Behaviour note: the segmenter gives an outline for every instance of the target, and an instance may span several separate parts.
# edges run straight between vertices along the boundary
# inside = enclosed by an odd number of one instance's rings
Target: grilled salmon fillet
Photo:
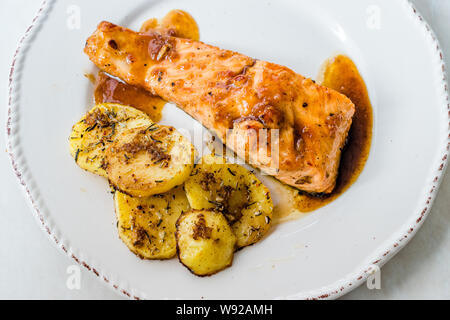
[[[130,84],[141,87],[175,104],[218,135],[227,146],[252,165],[274,176],[281,181],[306,192],[319,193],[330,193],[335,186],[342,149],[352,122],[355,107],[347,97],[298,74],[286,67],[254,59],[238,53],[208,45],[201,42],[164,35],[154,32],[140,33],[103,21],[86,43],[85,52],[100,69]]]

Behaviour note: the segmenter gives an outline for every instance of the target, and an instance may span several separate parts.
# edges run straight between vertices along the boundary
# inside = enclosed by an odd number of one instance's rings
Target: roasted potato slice
[[[210,210],[193,210],[182,213],[176,224],[176,230],[177,252],[180,262],[188,268],[193,273],[200,276],[204,276],[211,275],[218,272],[231,265],[235,249],[236,238],[227,221],[221,213]]]
[[[121,132],[106,151],[106,170],[110,183],[117,189],[132,196],[144,197],[165,192],[184,182],[189,176],[193,168],[195,157],[195,150],[192,143],[172,127],[153,124],[147,127],[133,128]]]
[[[257,242],[267,233],[271,226],[272,218],[273,205],[269,190],[254,174],[237,164],[227,164],[224,158],[210,155],[203,157],[200,164],[194,169],[190,177],[185,184],[185,188],[190,205],[194,209],[214,209],[223,213],[230,224],[237,238],[237,247],[241,248]]]
[[[107,103],[94,106],[82,119],[73,126],[70,138],[70,151],[76,162],[81,168],[107,178],[105,167],[105,151],[119,133],[126,129],[131,128],[145,126],[149,126],[153,124],[152,120],[144,113],[134,108],[117,104]]]
[[[175,256],[176,252],[176,243],[175,238],[176,222],[182,212],[187,212],[190,208],[185,193],[181,186],[166,193],[144,198],[131,197],[123,193],[117,191],[115,194],[115,208],[118,224],[119,236],[131,251],[143,259],[169,259]]]

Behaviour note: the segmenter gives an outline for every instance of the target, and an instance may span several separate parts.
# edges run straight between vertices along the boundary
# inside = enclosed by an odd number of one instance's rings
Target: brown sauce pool
[[[100,71],[96,79],[93,75],[86,76],[92,81],[95,81],[94,100],[94,104],[107,103],[116,103],[131,106],[148,114],[151,119],[156,122],[161,121],[163,107],[167,103],[162,99],[141,88],[131,85],[112,77],[106,73]],[[197,23],[189,13],[181,10],[172,10],[163,18],[159,20],[155,18],[150,19],[144,22],[139,32],[147,32],[151,30],[155,30],[163,34],[184,38],[199,40],[199,31]]]
[[[134,86],[128,84],[111,77],[107,74],[101,71],[100,71],[95,82],[94,99],[95,104],[106,103],[116,103],[131,106],[146,113],[153,121],[157,122],[161,120],[162,114],[162,110],[166,102],[162,99],[141,88]]]
[[[356,109],[351,128],[349,132],[347,143],[342,154],[336,186],[334,190],[330,195],[316,196],[309,195],[291,187],[280,183],[276,183],[276,187],[285,189],[286,199],[281,199],[280,204],[275,207],[275,221],[282,222],[282,221],[297,217],[296,212],[305,213],[313,211],[322,207],[338,198],[343,193],[355,182],[363,170],[369,155],[372,137],[373,119],[372,107],[365,83],[356,66],[350,58],[344,55],[338,55],[326,61],[318,78],[320,83],[345,95],[355,104]]]

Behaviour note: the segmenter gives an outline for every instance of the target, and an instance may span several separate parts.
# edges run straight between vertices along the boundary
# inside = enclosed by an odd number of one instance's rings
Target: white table
[[[1,41],[0,52],[0,101],[3,101],[4,110],[0,112],[0,185],[0,211],[2,222],[2,229],[0,233],[0,299],[122,299],[118,295],[109,289],[92,274],[82,268],[80,289],[70,290],[66,284],[68,276],[67,269],[75,263],[56,249],[36,222],[31,212],[12,172],[6,151],[4,131],[7,97],[7,86],[10,63],[18,41],[30,23],[40,5],[41,0],[0,0]],[[444,180],[431,214],[422,228],[410,243],[395,257],[383,267],[381,272],[382,282],[382,290],[368,290],[364,285],[342,298],[352,299],[450,299],[450,174],[447,174]],[[450,66],[450,0],[413,0],[419,10],[431,25],[437,34],[447,58],[447,65]]]

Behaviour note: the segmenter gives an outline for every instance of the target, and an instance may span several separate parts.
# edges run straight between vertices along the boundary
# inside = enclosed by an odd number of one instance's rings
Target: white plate
[[[242,0],[215,1],[207,0],[135,0],[76,1],[48,0],[21,43],[13,65],[8,126],[8,146],[14,169],[43,228],[61,249],[124,295],[140,298],[334,298],[358,286],[367,276],[373,263],[380,267],[409,241],[423,222],[431,206],[447,161],[449,138],[448,94],[441,51],[432,31],[407,1],[360,0],[280,1]],[[161,16],[175,8],[187,10],[198,20],[203,41],[287,66],[306,76],[315,77],[321,63],[333,53],[342,52],[353,58],[366,80],[374,108],[374,133],[372,149],[366,168],[356,183],[336,201],[304,218],[280,225],[263,241],[238,253],[232,267],[212,277],[199,278],[192,275],[176,261],[140,261],[117,238],[112,198],[103,179],[80,170],[69,155],[67,139],[71,128],[90,104],[91,86],[83,74],[94,69],[82,50],[86,39],[102,19],[135,28],[148,17]],[[165,121],[195,123],[174,107],[165,109]],[[77,29],[77,13],[81,23]]]

